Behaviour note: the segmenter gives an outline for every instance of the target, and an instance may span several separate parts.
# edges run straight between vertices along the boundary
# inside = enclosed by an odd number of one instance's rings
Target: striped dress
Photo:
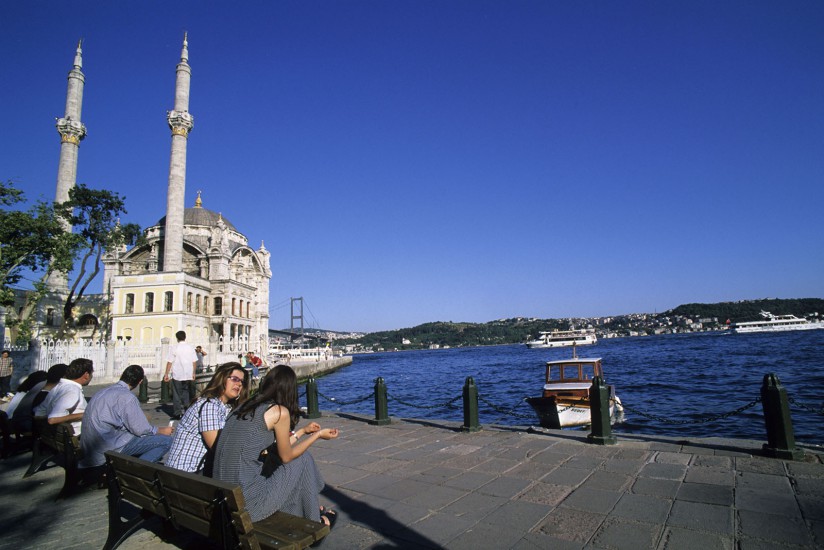
[[[266,428],[264,413],[272,404],[262,404],[255,409],[254,415],[250,414],[243,421],[233,414],[228,418],[217,442],[213,477],[231,483],[240,484],[252,521],[264,520],[278,510],[320,522],[318,493],[324,488],[323,479],[309,452],[305,452],[299,457],[281,466],[268,478],[260,475],[262,464],[258,459],[261,451],[274,442],[274,433]]]

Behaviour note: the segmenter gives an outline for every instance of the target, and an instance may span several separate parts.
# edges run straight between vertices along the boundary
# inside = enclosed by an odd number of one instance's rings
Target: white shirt
[[[197,361],[197,356],[194,347],[182,340],[170,348],[169,355],[166,363],[172,363],[171,374],[171,378],[179,381],[186,380],[195,380],[193,375],[195,367],[194,365]]]
[[[34,411],[34,416],[37,417],[47,416],[49,418],[56,418],[78,413],[85,411],[87,402],[83,393],[83,388],[79,383],[64,378],[49,392],[46,398]],[[75,435],[80,435],[81,429],[81,421],[71,422]]]

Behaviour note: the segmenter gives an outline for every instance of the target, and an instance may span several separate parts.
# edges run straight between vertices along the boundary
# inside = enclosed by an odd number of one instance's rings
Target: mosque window
[[[173,291],[166,291],[164,295],[164,311],[172,311],[173,307]]]
[[[205,315],[209,315],[209,297],[204,295],[203,300],[203,312]]]
[[[145,300],[144,309],[145,312],[153,312],[154,308],[154,292],[147,292],[145,296]]]
[[[46,320],[46,325],[49,326],[54,326],[54,308],[49,308],[47,309]]]
[[[195,297],[195,313],[200,313],[201,307],[201,297],[198,293]]]
[[[236,313],[236,300],[233,296],[231,303],[231,314],[233,317]]]
[[[187,312],[192,312],[192,297],[193,297],[191,292],[187,292]]]
[[[126,293],[125,313],[133,313],[134,311],[134,305],[135,295],[132,293],[128,293],[127,295]]]
[[[222,315],[222,298],[218,297],[214,298],[214,315]]]
[[[239,311],[238,315],[239,317],[243,317],[244,302],[241,298],[241,300],[239,300]]]

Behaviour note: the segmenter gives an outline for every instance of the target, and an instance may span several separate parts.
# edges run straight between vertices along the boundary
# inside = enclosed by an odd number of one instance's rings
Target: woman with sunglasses
[[[319,493],[325,484],[308,448],[319,439],[329,440],[338,437],[338,429],[323,429],[316,421],[296,430],[300,412],[299,408],[296,374],[291,367],[281,364],[271,369],[262,380],[259,392],[252,398],[237,408],[229,417],[216,447],[214,469],[214,478],[240,485],[252,522],[262,520],[279,511],[322,522],[332,527],[337,517],[334,511],[322,509],[319,505]],[[267,463],[274,458],[274,465]]]
[[[167,466],[189,472],[200,472],[211,476],[211,465],[207,459],[208,452],[212,450],[219,433],[224,426],[231,409],[247,400],[249,393],[249,381],[248,374],[239,363],[231,362],[219,366],[212,378],[197,400],[190,405],[182,417],[175,433],[173,441],[165,462]]]

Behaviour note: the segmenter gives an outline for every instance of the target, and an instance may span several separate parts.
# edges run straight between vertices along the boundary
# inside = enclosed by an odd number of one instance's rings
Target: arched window
[[[129,314],[134,312],[134,305],[135,295],[132,293],[128,293],[127,295],[126,293],[125,313]]]
[[[174,295],[173,291],[166,291],[164,294],[164,311],[173,311],[173,299]]]
[[[220,297],[215,297],[214,300],[214,315],[222,315],[222,298]]]
[[[144,311],[147,312],[153,312],[154,304],[154,292],[147,292],[145,296]]]
[[[234,316],[235,316],[236,312],[236,298],[233,297],[231,303],[231,315]]]
[[[195,313],[200,313],[201,307],[201,296],[202,295],[198,294],[195,297]]]
[[[204,295],[203,300],[203,312],[205,315],[209,315],[209,297]]]

